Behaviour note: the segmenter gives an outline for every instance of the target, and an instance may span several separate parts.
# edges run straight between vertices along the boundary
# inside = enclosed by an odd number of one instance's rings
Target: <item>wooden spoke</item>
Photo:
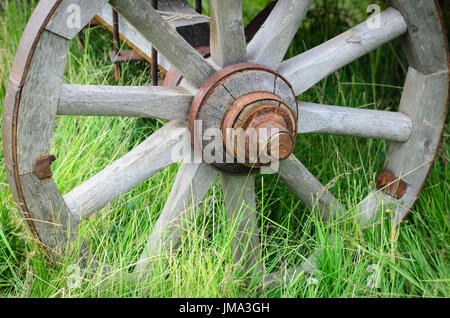
[[[103,116],[116,116],[133,117],[158,118],[172,120],[172,119],[187,121],[189,110],[193,97],[189,92],[181,88],[160,86],[155,87],[151,86],[133,87],[107,86],[81,85],[66,85],[62,86],[59,98],[57,114],[62,115]]]
[[[323,105],[304,102],[299,102],[298,129],[298,133],[308,133],[329,134],[360,137],[383,139],[391,140],[401,142],[407,141],[411,134],[412,128],[412,121],[410,117],[400,112],[393,112],[372,110],[344,107]]]
[[[247,55],[246,44],[242,14],[242,0],[230,0],[226,1],[220,0],[210,0],[211,12],[211,55],[216,64],[223,68],[224,67],[233,64],[241,63],[247,61]]]
[[[300,200],[312,209],[316,208],[323,220],[327,220],[331,217],[336,218],[338,213],[343,213],[343,208],[337,200],[298,160],[293,154],[282,162],[281,161],[279,174],[282,181],[287,186],[298,196]]]
[[[261,270],[261,266],[259,262],[260,258],[260,239],[258,233],[258,223],[256,211],[256,204],[254,178],[253,176],[232,176],[221,174],[221,182],[224,196],[225,206],[227,213],[227,220],[232,229],[236,229],[236,233],[233,238],[231,246],[236,262],[242,262],[244,270]]]
[[[47,30],[69,40],[75,37],[91,20],[95,15],[98,12],[107,4],[109,0],[84,1],[82,0],[67,0],[63,1],[60,1],[54,14],[46,27]]]
[[[214,68],[187,42],[177,33],[175,29],[168,24],[152,7],[149,1],[145,0],[112,0],[111,5],[147,39],[169,61],[171,65],[179,71],[189,83],[198,88],[215,72]]]
[[[179,142],[179,138],[173,138],[187,132],[184,123],[177,121],[172,121],[154,133],[143,142],[127,154],[113,163],[109,166],[65,195],[64,199],[71,212],[79,219],[86,218],[105,206],[110,202],[124,194],[137,185],[164,168],[174,163],[176,159],[173,153],[174,146]]]
[[[201,202],[215,180],[217,176],[217,172],[207,165],[203,163],[191,163],[183,162],[179,169],[176,179],[168,199],[139,260],[134,271],[137,273],[143,272],[148,266],[151,257],[155,257],[169,251],[171,248],[175,248],[181,237],[182,228],[189,219],[193,217],[194,207]]]
[[[367,21],[360,24],[346,32],[320,45],[286,61],[281,63],[277,71],[287,78],[293,87],[296,95],[299,95],[327,76],[344,66],[393,39],[399,36],[407,31],[407,26],[401,14],[392,7],[380,13],[380,27],[374,26]]]
[[[250,61],[261,64],[275,70],[283,59],[290,44],[295,35],[313,0],[295,1],[288,1],[279,1],[261,28],[256,34],[248,46],[248,56]]]

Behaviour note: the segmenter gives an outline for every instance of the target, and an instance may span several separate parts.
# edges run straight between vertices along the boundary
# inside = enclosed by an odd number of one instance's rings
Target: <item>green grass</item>
[[[299,264],[315,247],[326,246],[325,253],[319,258],[319,269],[314,277],[303,274],[293,283],[282,282],[270,290],[261,290],[261,276],[249,277],[233,263],[229,247],[235,228],[226,222],[224,205],[219,183],[215,183],[202,204],[196,208],[197,218],[189,224],[179,250],[173,255],[155,261],[152,278],[142,283],[130,282],[120,276],[110,277],[89,266],[79,286],[72,284],[77,262],[69,252],[53,266],[46,262],[42,251],[25,226],[14,204],[6,179],[2,154],[0,168],[0,297],[443,297],[450,296],[449,257],[449,173],[447,166],[450,153],[446,129],[439,155],[421,196],[411,213],[398,229],[391,225],[389,210],[383,211],[373,228],[364,231],[352,217],[347,219],[339,225],[322,223],[274,176],[265,175],[257,178],[258,213],[261,223],[264,264],[267,272]],[[122,118],[104,118],[58,117],[51,151],[59,158],[53,165],[55,179],[61,192],[65,193],[126,153],[162,125],[163,121]],[[137,260],[169,193],[178,169],[172,165],[109,205],[81,226],[79,241],[85,240],[98,259],[108,263],[119,273],[129,271]],[[375,177],[382,169],[387,142],[374,140],[332,136],[299,136],[295,154],[314,175],[350,210],[374,188]],[[392,42],[360,59],[324,80],[303,95],[302,99],[313,102],[371,109],[396,110],[402,91],[407,65],[396,42]],[[324,13],[323,0],[316,2],[290,48],[287,57],[295,55],[338,34],[366,18],[365,8],[371,1],[326,1],[328,12]],[[112,67],[108,62],[107,52],[111,46],[109,33],[101,29],[83,31],[87,44],[80,53],[75,40],[71,48],[64,80],[67,84],[114,84]],[[0,18],[0,97],[2,108],[9,73],[18,43],[35,1],[16,0],[3,2]],[[148,64],[124,65],[121,85],[138,85],[150,81],[150,70]],[[244,18],[247,23],[268,1],[244,1]],[[369,285],[372,265],[377,267],[379,274],[379,289]]]

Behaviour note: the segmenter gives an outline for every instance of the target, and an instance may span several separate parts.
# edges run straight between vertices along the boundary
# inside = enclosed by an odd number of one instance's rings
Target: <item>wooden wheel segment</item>
[[[7,175],[13,196],[31,231],[51,254],[60,254],[71,240],[79,223],[154,174],[178,161],[172,154],[178,143],[168,137],[174,134],[196,133],[192,126],[194,120],[201,119],[206,128],[221,128],[224,121],[231,127],[259,127],[264,125],[281,127],[285,134],[277,137],[285,151],[278,174],[283,182],[309,207],[318,206],[324,221],[347,213],[345,209],[292,153],[296,134],[314,133],[342,135],[390,140],[384,170],[377,179],[377,188],[357,206],[357,212],[363,224],[370,223],[382,205],[391,205],[397,223],[404,218],[419,195],[437,154],[444,125],[448,98],[448,51],[437,2],[413,0],[409,1],[391,0],[389,8],[380,14],[380,27],[372,28],[366,21],[315,48],[283,61],[288,47],[313,1],[278,1],[262,26],[248,44],[245,37],[241,0],[210,0],[211,14],[210,57],[205,58],[175,30],[176,26],[172,24],[146,0],[103,0],[95,1],[73,0],[41,0],[27,25],[16,55],[7,90],[3,119],[4,152]],[[200,203],[220,172],[229,223],[238,223],[234,247],[237,261],[245,258],[248,267],[261,269],[257,260],[260,255],[259,240],[254,229],[257,225],[254,183],[255,171],[248,162],[220,166],[195,153],[195,163],[183,162],[165,206],[140,259],[135,269],[146,270],[148,258],[174,247],[180,239],[183,221],[193,215],[190,207]],[[150,136],[136,148],[62,197],[51,175],[50,163],[55,159],[49,153],[55,119],[57,114],[87,116],[125,116],[168,119],[169,123]],[[70,41],[96,14],[109,24],[111,6],[121,14],[122,37],[148,57],[152,45],[179,75],[175,86],[143,87],[101,86],[63,84],[62,79]],[[330,74],[372,50],[400,36],[410,65],[398,112],[357,109],[297,101],[296,97]],[[67,21],[74,5],[80,8],[80,25],[68,28]],[[183,0],[160,2],[177,8],[192,13]],[[315,252],[303,268],[307,269],[314,265]],[[200,15],[194,19],[204,25],[206,18]],[[277,279],[284,274],[276,273],[269,276],[269,280]],[[196,148],[204,149],[206,145],[193,142]],[[192,21],[191,30],[198,26]],[[295,268],[286,274],[296,273]]]

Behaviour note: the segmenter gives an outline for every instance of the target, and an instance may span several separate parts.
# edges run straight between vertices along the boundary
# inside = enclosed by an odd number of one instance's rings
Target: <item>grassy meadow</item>
[[[391,225],[389,210],[384,211],[372,227],[364,231],[352,216],[339,224],[324,224],[273,175],[261,175],[256,178],[257,211],[261,226],[262,260],[266,273],[301,264],[310,252],[325,245],[325,251],[318,261],[318,270],[314,276],[303,273],[293,282],[282,281],[271,289],[261,289],[263,275],[247,277],[234,262],[229,248],[235,229],[226,220],[226,210],[218,178],[201,205],[195,207],[197,216],[188,226],[179,249],[172,255],[156,260],[151,279],[138,283],[122,279],[121,273],[132,270],[169,194],[177,172],[177,165],[167,168],[110,204],[81,225],[79,241],[84,240],[100,261],[110,264],[118,274],[113,276],[99,272],[93,265],[79,274],[75,254],[68,252],[52,266],[46,261],[42,250],[28,230],[15,206],[6,178],[2,150],[0,156],[0,297],[450,297],[449,164],[450,149],[447,126],[439,154],[421,195],[410,214],[398,229]],[[158,120],[109,117],[66,117],[58,116],[54,130],[52,152],[58,159],[53,165],[54,177],[63,195],[128,152],[166,122]],[[321,135],[301,135],[297,140],[295,155],[349,211],[375,187],[375,178],[382,169],[388,141]],[[303,100],[325,104],[381,110],[397,110],[408,65],[397,42],[393,41],[336,72],[299,97]],[[76,39],[72,42],[64,78],[64,83],[108,85],[143,85],[151,80],[150,64],[142,63],[123,65],[120,83],[114,82],[114,67],[109,63],[108,52],[111,48],[111,34],[102,27],[83,30],[85,44],[80,52]],[[375,1],[316,0],[288,51],[286,58],[299,54],[346,30],[367,18],[366,7]],[[9,73],[21,35],[37,1],[33,0],[0,0],[0,109],[2,109]],[[246,24],[267,4],[268,0],[244,0],[244,19]]]

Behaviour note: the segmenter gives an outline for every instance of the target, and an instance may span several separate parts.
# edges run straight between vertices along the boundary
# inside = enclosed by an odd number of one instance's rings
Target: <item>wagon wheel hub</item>
[[[260,65],[249,63],[242,63],[226,67],[209,78],[198,91],[191,105],[189,117],[189,128],[194,147],[202,156],[207,163],[225,173],[234,174],[244,174],[261,167],[270,165],[274,160],[282,160],[286,158],[293,152],[297,133],[297,105],[294,93],[291,88],[289,83],[274,71]],[[220,132],[221,137],[211,141],[210,135],[213,130]],[[214,153],[209,152],[213,147]]]

